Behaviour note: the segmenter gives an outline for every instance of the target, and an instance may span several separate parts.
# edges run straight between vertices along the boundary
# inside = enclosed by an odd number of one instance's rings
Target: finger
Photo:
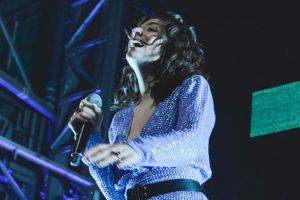
[[[75,111],[70,119],[68,123],[68,127],[72,130],[73,133],[78,134],[78,132],[83,123],[86,123],[87,121],[86,119],[81,117],[78,113],[79,112]],[[79,111],[82,109],[76,109]]]
[[[78,107],[82,108],[83,107],[87,107],[91,109],[98,114],[102,113],[101,112],[101,108],[96,105],[97,104],[91,103],[88,101],[84,99],[82,101],[81,99],[80,106]]]
[[[93,117],[94,119],[96,115],[95,112],[88,108],[84,107],[82,108],[81,108],[79,112],[73,113],[75,114],[71,117],[71,121],[76,121],[74,122],[80,121],[80,123],[83,118],[84,120],[84,121],[93,119]]]
[[[89,158],[90,161],[93,162],[100,162],[107,159],[111,156],[112,153],[110,149],[106,149],[102,151],[99,151],[91,156]]]
[[[94,115],[95,117],[96,113],[96,111],[95,113],[94,108],[90,108],[90,107],[85,106],[82,108],[82,112],[89,113],[87,114]]]
[[[132,153],[133,150],[132,149],[129,145],[125,144],[116,144],[112,146],[111,150],[120,161],[121,161]]]
[[[73,126],[77,126],[75,125],[80,124],[88,122],[88,119],[84,116],[83,116],[79,113],[76,114],[76,115],[72,117],[69,123]]]
[[[99,154],[95,156],[93,161],[96,161],[99,166],[101,167],[105,167],[113,163],[118,161],[122,162],[122,159],[127,156],[130,155],[131,150],[128,145],[120,144],[115,144],[110,147],[110,148],[105,150],[106,152],[101,152],[101,155]],[[110,152],[107,152],[108,150]]]
[[[123,147],[123,143],[122,145],[112,145],[108,147],[101,151],[99,151],[90,156],[90,160],[93,162],[97,162],[102,160],[111,159],[108,157],[114,157],[113,161],[114,160],[118,160],[122,159],[123,155],[126,156],[130,154],[130,149],[126,148]]]
[[[97,113],[90,108],[86,107],[81,108],[82,111],[78,113],[76,113],[78,114],[72,117],[74,118],[79,117],[88,121],[89,122],[91,122],[93,124],[97,123],[102,119],[102,115],[97,115]],[[85,120],[84,122],[86,122]]]
[[[89,158],[93,156],[95,155],[93,154],[95,154],[100,151],[100,152],[106,149],[110,148],[111,145],[109,144],[98,144],[89,149],[85,150],[85,152],[84,152],[87,157]]]
[[[92,106],[92,103],[88,102],[86,99],[82,99],[80,102],[79,108],[81,108],[85,106]]]
[[[82,108],[76,108],[76,109],[72,115],[70,119],[71,122],[74,118],[75,118],[78,113],[82,111]]]
[[[127,151],[129,146],[125,144],[114,144],[113,146],[112,144],[111,151],[117,153],[118,152],[122,152]]]
[[[118,161],[119,159],[117,156],[111,153],[109,154],[111,155],[106,158],[102,160],[97,162],[97,164],[101,167],[105,167],[109,165]]]
[[[81,117],[79,118],[84,119],[88,122],[92,122],[94,120],[93,116],[88,115],[90,114],[84,113],[80,113],[78,117]]]
[[[79,107],[77,108],[76,108],[75,112],[72,114],[75,115],[83,110],[81,109],[83,108]]]
[[[82,116],[87,118],[91,120],[92,123],[94,123],[101,119],[102,119],[101,109],[97,108],[98,110],[99,111],[95,111],[95,109],[92,109],[87,107],[83,107],[83,109]]]
[[[96,117],[96,113],[90,109],[89,108],[85,108],[84,106],[83,110],[85,111],[80,112],[79,115],[84,118],[87,119],[91,120],[95,118]]]
[[[121,161],[117,162],[117,167],[119,168],[123,168],[132,164],[136,163],[137,161],[137,157],[132,153],[131,152],[128,156],[124,157]]]
[[[117,159],[118,157],[119,162],[123,162],[123,160],[127,158],[127,157],[131,155],[132,152],[128,149],[126,150],[119,153],[120,154],[114,153],[114,154]]]

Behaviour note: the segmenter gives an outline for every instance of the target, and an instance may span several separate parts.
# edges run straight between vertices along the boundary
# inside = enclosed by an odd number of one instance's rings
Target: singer
[[[78,109],[74,113],[69,123],[76,135],[83,123],[91,123],[92,127],[86,151],[82,160],[89,168],[90,172],[107,200],[136,200],[140,199],[159,200],[203,200],[208,199],[201,189],[202,184],[208,180],[212,175],[209,159],[209,139],[215,123],[215,116],[213,99],[208,81],[204,60],[204,54],[193,27],[187,25],[180,15],[170,12],[143,17],[137,25],[128,36],[129,40],[126,56],[129,66],[124,68],[119,86],[115,92],[113,108],[117,110],[112,120],[108,133],[110,143],[104,143],[99,133],[102,119],[101,109],[88,101],[82,100]]]

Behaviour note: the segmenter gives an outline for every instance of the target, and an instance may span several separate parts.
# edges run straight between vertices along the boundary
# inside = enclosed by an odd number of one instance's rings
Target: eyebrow
[[[160,24],[156,22],[150,22],[146,24],[149,25],[156,25],[160,26]]]

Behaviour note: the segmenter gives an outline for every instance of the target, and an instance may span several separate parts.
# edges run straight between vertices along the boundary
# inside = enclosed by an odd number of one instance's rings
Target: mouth
[[[132,47],[136,47],[140,48],[144,46],[145,46],[144,42],[140,40],[130,40],[130,46]]]
[[[131,36],[125,28],[124,32],[125,30],[125,33],[127,36],[129,40],[129,43],[130,47],[137,47],[139,48],[144,46],[148,44],[147,43],[139,39],[136,39]]]

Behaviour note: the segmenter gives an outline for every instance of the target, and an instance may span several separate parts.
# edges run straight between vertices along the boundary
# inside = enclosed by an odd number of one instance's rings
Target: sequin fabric
[[[215,123],[215,115],[213,101],[209,85],[205,79],[200,75],[193,75],[188,77],[173,91],[169,97],[157,105],[153,113],[142,130],[139,137],[132,140],[128,139],[129,130],[132,122],[133,114],[136,104],[117,112],[114,116],[108,132],[110,143],[125,143],[131,146],[139,155],[139,161],[133,165],[121,169],[117,168],[114,164],[104,168],[99,168],[97,165],[89,163],[86,159],[82,159],[89,167],[90,172],[107,200],[126,200],[126,190],[132,188],[138,184],[148,184],[167,180],[184,178],[191,179],[198,181],[201,185],[211,177],[211,171],[209,159],[209,138]],[[148,200],[206,200],[207,198],[203,192],[197,192],[179,191],[160,195],[151,198]],[[99,133],[93,133],[90,138],[87,146],[88,148],[103,141]]]

